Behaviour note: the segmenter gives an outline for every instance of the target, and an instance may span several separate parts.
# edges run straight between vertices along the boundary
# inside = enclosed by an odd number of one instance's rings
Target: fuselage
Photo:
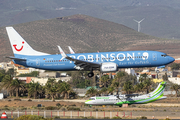
[[[173,58],[169,56],[164,53],[156,51],[118,51],[114,52],[109,52],[89,53],[84,53],[70,54],[66,54],[70,57],[84,61],[86,61],[96,63],[116,63],[118,68],[127,68],[146,67],[154,67],[168,64],[174,61],[174,58]],[[63,57],[60,54],[52,55],[33,56],[27,55],[13,54],[15,55],[15,57],[19,58],[26,59],[26,61],[22,61],[14,60],[15,63],[23,65],[27,67],[31,67],[36,68],[48,70],[65,71],[69,71],[76,70],[74,62],[67,59]]]
[[[118,98],[115,96],[108,96],[96,97],[92,97],[84,103],[91,105],[113,105],[122,106],[122,104],[142,104],[149,103],[154,101],[163,99],[167,98],[166,96],[162,96],[157,99],[150,98],[152,97],[149,95],[138,96],[132,97],[128,97],[130,98],[125,97],[125,95],[120,95],[120,97]]]

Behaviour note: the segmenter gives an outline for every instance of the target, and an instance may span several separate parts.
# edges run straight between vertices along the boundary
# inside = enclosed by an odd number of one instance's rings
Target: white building
[[[137,76],[137,74],[136,74],[134,69],[132,68],[126,68],[125,71],[127,73],[130,75],[134,75]]]
[[[169,81],[175,84],[176,84],[180,85],[180,78],[178,77],[172,77],[167,79],[169,80]]]

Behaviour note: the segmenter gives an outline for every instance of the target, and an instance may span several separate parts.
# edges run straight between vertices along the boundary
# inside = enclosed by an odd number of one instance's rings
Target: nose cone
[[[88,100],[84,103],[86,104],[90,104],[91,100]]]
[[[171,63],[175,61],[175,59],[174,58],[169,56],[169,62]]]

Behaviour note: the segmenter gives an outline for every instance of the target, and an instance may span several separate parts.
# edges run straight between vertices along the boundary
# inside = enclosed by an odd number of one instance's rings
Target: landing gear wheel
[[[95,73],[91,72],[89,73],[88,74],[89,79],[90,78],[94,76],[94,74]]]

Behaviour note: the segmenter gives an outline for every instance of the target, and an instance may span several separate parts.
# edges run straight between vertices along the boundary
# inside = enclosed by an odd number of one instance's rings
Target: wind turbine
[[[138,21],[134,19],[133,20],[138,23],[138,32],[140,32],[141,26],[140,28],[140,23],[146,18],[141,19],[143,20]]]

